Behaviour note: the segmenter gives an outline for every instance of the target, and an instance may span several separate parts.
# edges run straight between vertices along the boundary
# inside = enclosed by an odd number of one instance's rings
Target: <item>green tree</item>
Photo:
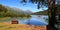
[[[8,10],[6,7],[1,4],[0,5],[0,17],[4,17],[6,14],[6,13]]]
[[[56,8],[55,4],[56,0],[30,0],[28,1],[34,3],[32,4],[36,3],[37,5],[38,10],[39,8],[44,6],[48,7],[49,11],[48,9],[48,15],[52,15],[50,16],[49,17],[49,26],[54,28],[56,30],[54,26],[55,26],[56,20],[55,15],[56,17],[56,13],[54,12],[56,12]],[[20,2],[25,3],[27,2],[27,0],[23,0]]]
[[[8,9],[2,5],[0,3],[0,12],[7,12]]]
[[[56,4],[57,8],[56,14],[60,14],[60,4]]]

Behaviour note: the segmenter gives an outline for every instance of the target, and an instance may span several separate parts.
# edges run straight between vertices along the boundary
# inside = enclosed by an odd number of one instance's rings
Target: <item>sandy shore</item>
[[[22,24],[12,24],[8,22],[0,22],[0,30],[46,30],[46,28],[44,29],[40,29],[43,27],[35,26],[37,27],[28,25]],[[46,26],[45,25],[45,27],[46,27]]]

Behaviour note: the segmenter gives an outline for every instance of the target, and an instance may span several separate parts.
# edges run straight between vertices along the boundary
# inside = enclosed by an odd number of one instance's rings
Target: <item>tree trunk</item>
[[[48,0],[48,4],[49,2],[48,6],[49,10],[48,9],[49,21],[49,25],[47,26],[47,30],[56,30],[55,26],[54,26],[56,22],[56,18],[55,17],[56,15],[55,10],[56,12],[55,7],[55,0]]]

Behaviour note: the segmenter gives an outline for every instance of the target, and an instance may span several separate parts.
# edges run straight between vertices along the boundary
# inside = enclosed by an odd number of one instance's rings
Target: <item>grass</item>
[[[40,30],[42,28],[40,27],[36,27],[35,29],[35,26],[33,26],[22,24],[11,24],[10,22],[6,23],[8,22],[0,22],[0,30]],[[46,30],[45,28],[44,30]]]
[[[4,18],[0,18],[0,20],[3,20],[10,19],[10,17],[2,17]]]

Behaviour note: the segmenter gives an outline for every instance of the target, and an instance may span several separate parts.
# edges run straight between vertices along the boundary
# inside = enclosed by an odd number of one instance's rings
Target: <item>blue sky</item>
[[[42,8],[38,9],[37,10],[37,5],[35,4],[29,3],[29,2],[25,4],[27,5],[23,5],[23,3],[20,3],[20,0],[0,0],[0,4],[11,7],[14,7],[19,8],[25,10],[31,10],[33,12],[43,11]],[[46,7],[43,9],[48,9]]]

